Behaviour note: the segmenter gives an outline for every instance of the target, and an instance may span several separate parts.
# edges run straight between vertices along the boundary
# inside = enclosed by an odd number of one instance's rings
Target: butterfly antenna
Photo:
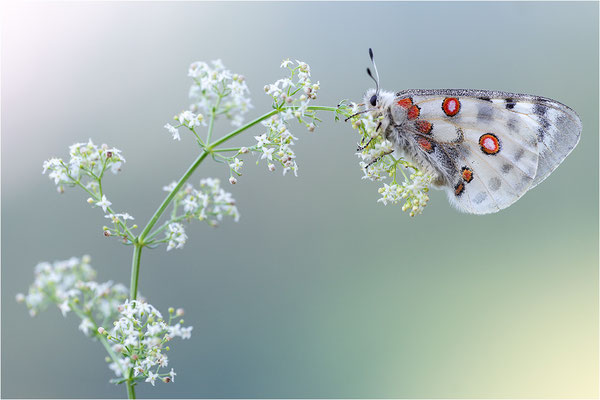
[[[369,48],[369,56],[372,62],[374,70],[375,70],[376,80],[374,79],[376,83],[376,91],[378,95],[379,93],[379,80],[380,80],[377,68],[374,60],[374,56],[373,52],[371,48]],[[371,77],[373,78],[369,70],[368,72]]]
[[[367,68],[367,73],[371,79],[373,79],[376,85],[376,93],[378,96],[379,92],[379,85],[378,80],[374,78],[371,72],[370,68]]]

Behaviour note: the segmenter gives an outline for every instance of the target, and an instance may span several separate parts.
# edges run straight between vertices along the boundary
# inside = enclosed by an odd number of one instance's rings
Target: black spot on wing
[[[501,180],[497,177],[493,177],[488,181],[490,190],[495,191],[497,191],[501,186]]]
[[[507,164],[503,164],[501,168],[502,173],[507,174],[512,170],[513,166],[514,165],[510,164],[506,163]]]
[[[533,113],[536,115],[540,116],[544,116],[546,113],[548,109],[549,108],[541,104],[534,104],[533,109]]]
[[[478,97],[478,99],[489,102],[493,102],[492,101],[490,97]]]
[[[480,192],[473,198],[473,202],[476,204],[479,204],[483,202],[487,197],[487,193],[485,192]]]
[[[517,152],[514,157],[515,161],[518,161],[523,157],[524,153],[524,149],[522,148],[520,148]]]
[[[513,98],[506,98],[505,100],[506,104],[505,105],[506,109],[513,109],[515,107],[516,103]]]
[[[478,109],[478,113],[477,118],[482,121],[488,121],[492,119],[494,114],[494,108],[491,106],[482,104]]]
[[[507,128],[508,126],[509,130],[513,132],[518,131],[518,127],[519,121],[515,118],[510,118],[507,123]]]

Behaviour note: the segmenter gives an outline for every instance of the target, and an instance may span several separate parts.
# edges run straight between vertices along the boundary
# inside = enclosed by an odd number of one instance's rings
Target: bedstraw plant
[[[120,150],[105,144],[97,145],[91,140],[70,146],[68,160],[53,157],[43,163],[43,173],[53,180],[59,193],[74,187],[81,189],[91,207],[101,209],[106,223],[102,228],[103,235],[133,247],[130,287],[110,281],[101,283],[95,281],[96,271],[90,266],[91,258],[86,255],[52,263],[42,262],[35,267],[35,279],[27,294],[17,294],[17,301],[25,303],[32,317],[52,304],[56,305],[65,318],[70,312],[80,319],[79,329],[106,349],[108,367],[116,374],[112,382],[126,385],[128,398],[135,398],[135,385],[175,382],[176,371],[169,367],[168,352],[175,338],[190,339],[193,327],[184,325],[183,309],[168,308],[166,317],[139,294],[138,285],[141,267],[141,255],[145,248],[154,248],[164,244],[167,251],[182,248],[188,240],[184,224],[199,220],[216,227],[224,218],[240,219],[240,214],[232,194],[225,190],[220,179],[208,178],[192,181],[192,174],[208,158],[222,163],[228,173],[227,183],[234,185],[242,180],[242,170],[253,156],[270,171],[280,171],[298,176],[299,168],[294,147],[298,138],[292,132],[292,125],[303,127],[308,132],[314,132],[321,121],[319,114],[330,111],[336,120],[347,118],[367,146],[357,152],[365,178],[374,181],[392,180],[379,189],[382,204],[404,203],[402,209],[413,215],[421,213],[428,200],[427,191],[432,179],[396,154],[389,154],[392,144],[377,131],[377,123],[370,113],[355,114],[366,105],[343,102],[336,106],[315,106],[321,83],[313,80],[310,66],[306,62],[286,59],[281,64],[287,76],[263,87],[272,100],[272,109],[247,123],[244,118],[253,109],[245,77],[227,70],[219,59],[210,63],[195,62],[189,67],[188,74],[192,81],[189,93],[191,105],[163,127],[177,142],[183,138],[195,141],[198,147],[198,156],[180,178],[163,186],[166,196],[148,222],[141,229],[131,214],[114,206],[103,187],[104,179],[111,174],[118,174],[127,162]],[[227,142],[257,126],[246,147],[226,147]],[[213,138],[215,123],[226,119],[235,128],[223,137]],[[397,181],[399,174],[403,179],[402,184]]]

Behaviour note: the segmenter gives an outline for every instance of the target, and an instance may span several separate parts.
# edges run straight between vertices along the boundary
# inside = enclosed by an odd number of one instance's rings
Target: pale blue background
[[[121,176],[107,178],[106,189],[116,208],[131,212],[142,226],[163,198],[162,186],[180,175],[198,152],[190,137],[174,143],[162,126],[187,105],[187,67],[192,61],[219,58],[232,70],[244,74],[254,98],[253,118],[271,105],[261,88],[280,77],[279,62],[288,56],[309,62],[323,89],[317,104],[334,105],[343,98],[358,100],[371,82],[365,74],[368,47],[374,47],[383,88],[476,88],[533,93],[562,101],[580,113],[584,128],[579,146],[548,179],[507,210],[491,216],[464,216],[449,206],[442,192],[434,192],[424,214],[412,220],[397,207],[377,205],[377,185],[363,181],[354,151],[357,139],[350,127],[323,114],[324,123],[314,135],[296,127],[300,178],[271,174],[248,158],[243,179],[231,189],[243,216],[238,225],[228,221],[216,230],[200,224],[188,226],[189,242],[182,251],[144,251],[140,289],[159,309],[184,306],[186,323],[194,326],[192,340],[173,342],[170,363],[178,373],[175,385],[141,386],[139,397],[488,397],[585,398],[598,396],[598,3],[475,3],[357,3],[29,3],[2,7],[2,397],[123,397],[125,388],[111,385],[102,347],[82,336],[72,315],[65,319],[54,309],[32,319],[13,296],[31,283],[35,263],[89,253],[101,279],[129,283],[130,248],[101,237],[103,215],[85,203],[86,195],[73,189],[60,197],[40,167],[51,156],[66,156],[69,144],[90,138],[122,149],[128,161]],[[227,180],[227,170],[208,162],[193,177],[214,176]],[[248,144],[262,131],[255,129],[237,143]],[[228,125],[219,123],[217,134],[227,133]]]

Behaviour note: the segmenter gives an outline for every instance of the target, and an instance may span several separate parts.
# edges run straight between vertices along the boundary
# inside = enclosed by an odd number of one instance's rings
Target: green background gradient
[[[374,48],[383,88],[477,88],[529,93],[553,98],[574,108],[585,126],[578,147],[545,182],[501,213],[485,216],[463,215],[451,208],[442,192],[434,191],[423,215],[412,219],[397,207],[378,204],[377,184],[364,181],[354,153],[357,137],[348,124],[334,123],[331,114],[321,113],[324,122],[313,135],[294,125],[300,177],[270,173],[249,156],[238,186],[225,185],[238,201],[242,217],[238,224],[228,221],[215,230],[197,222],[186,229],[190,240],[182,251],[144,250],[139,290],[159,309],[184,306],[186,324],[195,326],[191,340],[173,342],[169,365],[178,373],[175,384],[137,387],[139,397],[209,397],[580,398],[598,395],[598,3],[356,2],[312,3],[82,3],[5,4],[2,28],[2,397],[123,397],[126,389],[107,383],[112,374],[103,361],[104,349],[79,333],[74,315],[63,318],[55,308],[32,319],[13,296],[29,287],[36,263],[90,253],[100,281],[112,279],[129,285],[131,248],[102,237],[103,214],[89,207],[81,190],[69,190],[60,196],[41,170],[42,161],[53,156],[66,157],[69,144],[90,139],[122,149],[127,161],[121,175],[106,178],[105,190],[116,209],[132,213],[143,226],[165,195],[160,188],[181,175],[199,151],[189,136],[175,143],[162,126],[188,105],[188,65],[194,61],[221,58],[227,67],[246,76],[255,107],[249,117],[261,115],[271,104],[261,88],[283,76],[278,64],[287,56],[308,62],[322,87],[318,105],[335,105],[343,98],[358,100],[372,83],[365,73],[368,46]],[[224,166],[207,162],[193,176],[193,183],[206,176],[229,178]],[[252,144],[258,127],[237,139],[237,145]],[[220,121],[216,134],[225,134],[231,126]]]

